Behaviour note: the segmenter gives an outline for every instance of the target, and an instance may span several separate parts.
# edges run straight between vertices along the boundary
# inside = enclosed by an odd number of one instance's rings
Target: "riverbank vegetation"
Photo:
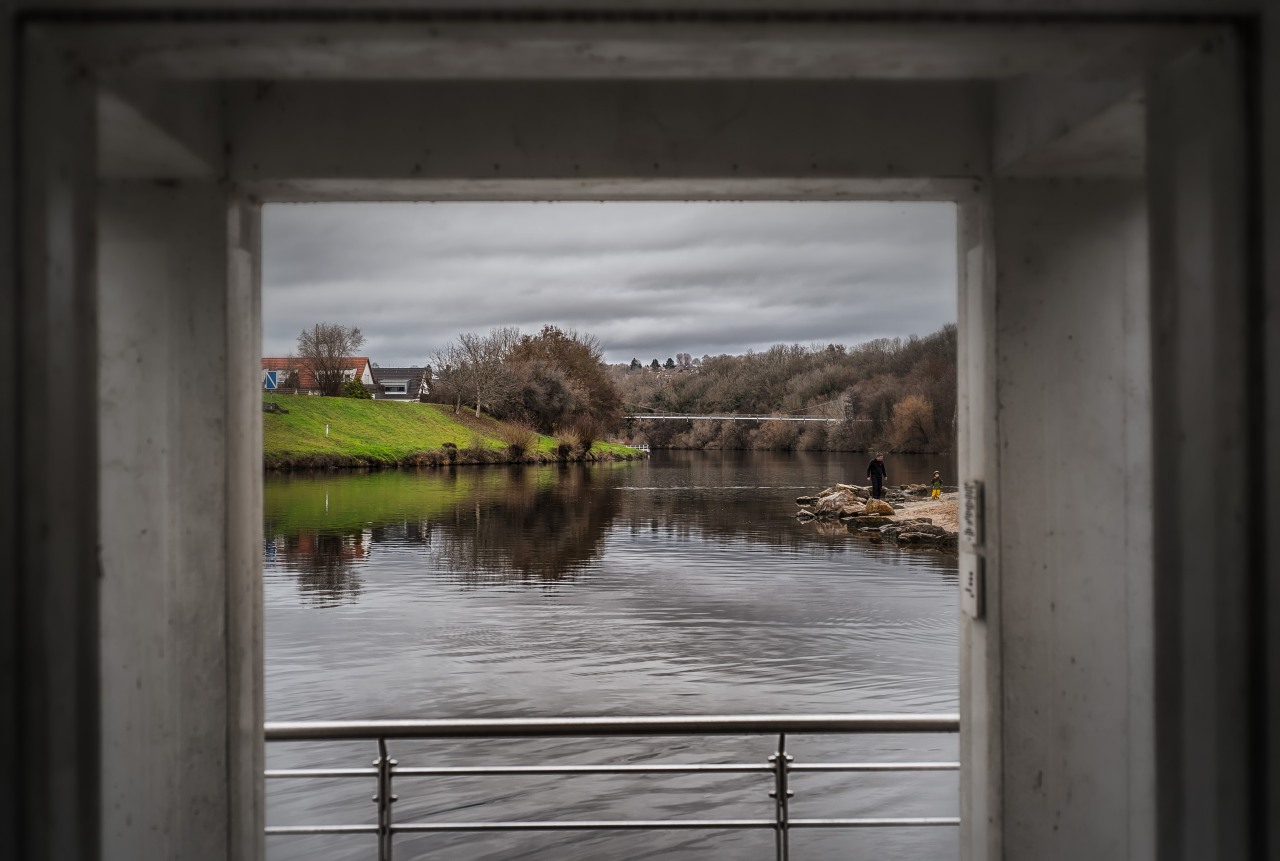
[[[867,451],[872,450],[931,453],[954,451],[956,428],[957,380],[956,366],[957,332],[953,324],[927,336],[876,340],[853,347],[832,344],[823,346],[777,345],[762,353],[694,359],[687,354],[658,368],[636,361],[611,367],[611,374],[629,413],[664,412],[685,415],[804,415],[834,418],[834,422],[780,422],[635,420],[630,427],[631,439],[657,448]]]
[[[438,352],[433,359],[434,376],[429,401],[452,405],[455,414],[460,414],[466,405],[479,418],[486,410],[492,417],[529,426],[545,435],[573,436],[579,439],[597,438],[621,425],[623,403],[602,359],[603,351],[596,337],[547,325],[536,335],[523,335],[513,327],[494,328],[488,335],[464,333]]]
[[[454,464],[507,463],[542,463],[576,461],[626,460],[638,456],[635,450],[620,444],[605,442],[576,428],[559,436],[540,434],[531,428],[466,413],[456,413],[448,406],[421,403],[306,396],[271,396],[271,401],[280,411],[264,411],[264,465],[269,469],[381,466],[436,466]]]

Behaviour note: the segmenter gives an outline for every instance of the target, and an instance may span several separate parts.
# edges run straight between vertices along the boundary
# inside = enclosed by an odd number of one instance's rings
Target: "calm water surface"
[[[658,451],[650,461],[627,464],[268,476],[265,488],[266,707],[269,720],[734,713],[933,712],[958,710],[955,557],[869,546],[843,532],[795,522],[793,497],[838,481],[863,481],[865,454]],[[396,819],[491,820],[507,819],[764,818],[773,815],[765,777],[734,776],[429,778],[397,780]],[[396,859],[771,859],[772,833],[655,832],[606,835],[566,832],[510,835],[415,835],[396,838]],[[401,743],[392,750],[402,765],[763,761],[776,738],[671,740],[537,740]],[[798,817],[956,815],[956,774],[941,774],[797,775],[792,814]],[[924,859],[956,857],[955,828],[794,832],[793,859]],[[372,781],[272,781],[268,787],[269,824],[373,823]],[[788,740],[796,760],[953,759],[954,737],[800,738]],[[373,837],[268,838],[270,859],[373,858]],[[269,767],[367,766],[374,752],[370,745],[271,745]],[[893,482],[926,481],[935,468],[954,483],[955,463],[948,457],[888,457]]]

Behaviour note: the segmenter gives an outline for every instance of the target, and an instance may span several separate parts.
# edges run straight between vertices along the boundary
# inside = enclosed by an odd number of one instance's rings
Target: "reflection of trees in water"
[[[520,578],[557,581],[578,571],[600,555],[603,538],[620,511],[620,492],[614,487],[593,481],[592,472],[584,467],[561,470],[558,480],[549,484],[531,482],[529,470],[514,470],[502,495],[457,506],[450,517],[436,524],[435,543],[438,565],[468,580]]]
[[[297,576],[298,591],[319,607],[356,602],[364,589],[359,568],[379,545],[416,545],[426,548],[431,567],[473,583],[519,579],[554,581],[572,575],[600,556],[604,536],[620,512],[620,492],[608,483],[595,481],[590,468],[572,465],[552,475],[527,468],[512,468],[504,482],[480,488],[441,513],[427,515],[408,512],[399,520],[370,523],[365,529],[340,531],[304,528],[282,533],[279,519],[266,523],[265,560],[282,563]]]
[[[345,534],[306,529],[290,535],[267,536],[267,554],[284,563],[297,575],[297,588],[310,602],[322,606],[335,606],[342,603],[355,603],[362,592],[362,580],[354,567],[357,562],[367,557],[366,536],[360,532]]]
[[[794,517],[795,507],[789,500],[777,501],[772,498],[755,498],[749,490],[739,504],[726,504],[724,499],[696,493],[655,491],[628,494],[623,523],[634,534],[642,532],[660,533],[681,541],[696,537],[714,540],[738,540],[798,550],[812,545],[816,539],[833,542],[849,537],[842,524],[825,534],[810,528],[798,529]]]
[[[476,472],[393,473],[277,482],[265,522],[265,561],[277,560],[298,577],[298,590],[313,604],[325,606],[358,601],[364,588],[360,568],[377,547],[406,549],[405,565],[440,572],[477,585],[526,580],[552,582],[575,575],[603,554],[604,538],[612,528],[681,542],[707,540],[802,550],[821,544],[836,552],[852,540],[842,524],[799,525],[794,518],[793,496],[818,489],[796,484],[800,475],[825,474],[838,481],[861,468],[862,460],[803,453],[786,458],[767,453],[741,452],[714,459],[698,452],[671,465],[681,473],[674,483],[660,472],[590,466],[485,468]]]

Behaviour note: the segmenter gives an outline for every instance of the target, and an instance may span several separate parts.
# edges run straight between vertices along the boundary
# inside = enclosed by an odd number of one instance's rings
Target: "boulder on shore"
[[[935,524],[932,517],[914,515],[913,509],[931,493],[931,487],[923,484],[900,485],[889,488],[885,499],[868,499],[869,488],[840,483],[823,489],[812,495],[796,497],[796,504],[801,507],[796,516],[802,522],[815,524],[819,534],[830,537],[842,533],[854,533],[859,539],[878,544],[892,544],[904,549],[914,547],[923,550],[941,549],[953,553],[959,543],[957,534]]]
[[[891,518],[883,516],[864,516],[866,515],[853,518],[847,521],[847,528],[851,531],[862,529],[873,529],[878,532],[880,527],[887,525],[894,522]]]
[[[942,527],[929,523],[918,521],[911,521],[904,524],[904,527],[910,532],[930,535],[935,536],[944,536],[949,532]]]
[[[832,517],[839,516],[842,510],[853,502],[853,496],[840,490],[820,498],[814,508],[814,513],[820,517],[827,516]]]
[[[914,531],[905,531],[897,534],[897,541],[901,544],[926,543],[936,542],[940,536]]]
[[[864,514],[869,515],[877,515],[892,516],[895,512],[893,506],[883,500],[873,499],[868,499],[865,504],[864,510]]]

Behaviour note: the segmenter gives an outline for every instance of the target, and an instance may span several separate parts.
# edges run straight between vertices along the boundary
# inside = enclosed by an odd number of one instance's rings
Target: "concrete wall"
[[[986,88],[967,82],[725,81],[690,84],[665,81],[534,81],[385,82],[292,81],[265,87],[229,85],[229,122],[237,143],[231,155],[230,175],[270,200],[431,198],[460,185],[464,196],[478,196],[489,183],[508,199],[522,194],[514,183],[533,181],[531,196],[612,195],[621,190],[599,187],[605,181],[665,181],[676,196],[700,193],[697,182],[725,179],[739,183],[898,177],[962,180],[986,172]],[[795,185],[795,196],[839,197],[838,187],[814,193]]]
[[[22,95],[20,121],[4,128],[20,130],[10,139],[18,148],[11,195],[0,195],[0,206],[8,212],[7,234],[21,244],[5,262],[17,287],[3,301],[13,301],[13,340],[5,344],[24,373],[11,402],[2,409],[11,463],[0,472],[5,488],[6,545],[15,565],[0,565],[4,606],[5,684],[17,684],[3,695],[5,744],[16,742],[3,769],[5,790],[0,805],[15,817],[14,850],[10,858],[91,858],[97,844],[99,777],[97,566],[96,334],[92,244],[95,136],[92,83],[61,57],[39,49],[47,44],[42,33],[27,31],[27,49],[22,55],[10,99]],[[66,381],[66,389],[49,386],[50,381]],[[21,200],[21,214],[9,207]]]
[[[999,515],[1001,498],[992,492],[986,499],[986,532],[983,546],[973,553],[967,546],[962,557],[979,556],[985,568],[985,605],[981,620],[959,612],[959,675],[962,716],[960,733],[961,857],[968,859],[1002,858],[1001,810],[1002,764],[1002,710],[987,705],[999,701],[1001,686],[999,638],[1001,614],[1000,583],[1001,537]],[[998,487],[1000,458],[995,413],[997,373],[995,246],[989,193],[972,195],[959,206],[957,262],[959,290],[958,313],[958,459],[962,480],[978,481],[988,488]]]
[[[1262,24],[1259,45],[1262,52],[1259,109],[1260,150],[1258,156],[1263,183],[1257,185],[1262,253],[1262,308],[1260,315],[1262,326],[1264,380],[1263,425],[1266,488],[1280,488],[1280,387],[1280,310],[1280,12],[1273,10]],[[1266,536],[1263,564],[1265,598],[1261,610],[1269,620],[1280,619],[1280,533],[1280,495],[1268,493],[1263,496],[1262,534]],[[1267,843],[1274,857],[1280,846],[1280,744],[1273,741],[1267,745],[1267,807],[1262,816],[1268,824]],[[1280,625],[1270,624],[1266,629],[1264,684],[1266,689],[1265,717],[1273,727],[1280,713]]]
[[[25,632],[19,621],[20,575],[0,576],[0,776],[0,818],[0,857],[19,857],[22,815],[19,811],[20,777],[26,770],[20,765],[22,725],[20,678],[20,642]],[[14,206],[5,202],[15,200],[17,171],[14,135],[1,135],[0,140],[0,346],[0,360],[12,367],[19,367],[20,347],[18,312],[18,271],[14,264],[16,238]],[[0,479],[0,570],[14,572],[22,570],[17,513],[21,508],[20,483],[12,478]],[[9,15],[0,15],[0,68],[11,68],[15,54],[14,21]],[[0,451],[17,452],[20,436],[15,410],[0,416]],[[16,94],[13,86],[0,84],[0,128],[16,128]]]
[[[253,255],[257,229],[254,212],[232,204],[222,186],[211,183],[159,184],[135,181],[104,186],[99,209],[99,374],[102,538],[101,635],[103,762],[103,858],[114,859],[255,857],[261,837],[261,589],[257,544],[260,533],[260,438],[255,356],[260,340]]]
[[[1263,363],[1265,294],[1261,278],[1262,248],[1250,245],[1261,236],[1257,178],[1250,176],[1251,147],[1246,136],[1249,101],[1236,84],[1242,71],[1243,46],[1232,38],[1215,39],[1153,76],[1149,88],[1149,133],[1154,143],[1151,160],[1152,311],[1156,477],[1157,653],[1158,765],[1164,790],[1160,796],[1162,858],[1243,857],[1259,850],[1266,797],[1263,754],[1274,741],[1277,717],[1266,713],[1266,631],[1275,624],[1264,612],[1268,570],[1264,520],[1266,489],[1260,480],[1269,450],[1264,410],[1267,376],[1277,370]]]
[[[231,140],[199,140],[211,115],[165,114],[177,92],[148,87],[124,114],[170,138],[149,149],[182,170],[182,184],[130,159],[103,161],[158,184],[111,184],[105,189],[101,270],[93,266],[94,82],[27,42],[21,83],[29,95],[17,140],[25,158],[4,171],[0,199],[0,250],[17,290],[0,292],[0,330],[10,362],[103,391],[103,402],[23,389],[22,409],[0,416],[0,443],[14,464],[0,473],[0,552],[4,552],[3,662],[0,853],[7,857],[260,858],[261,821],[258,364],[256,213],[204,163],[229,149],[236,177],[280,196],[531,196],[930,196],[962,199],[961,465],[989,485],[987,617],[961,626],[966,858],[1257,857],[1275,848],[1280,755],[1268,729],[1280,711],[1276,502],[1261,491],[1278,481],[1276,356],[1280,150],[1280,23],[1272,12],[1254,65],[1241,76],[1228,51],[1167,67],[1150,81],[1151,206],[1133,179],[1070,180],[1082,147],[1096,146],[1141,109],[1133,100],[1108,108],[1105,87],[1059,102],[1063,82],[1022,82],[987,113],[986,84],[822,84],[812,91],[824,111],[801,111],[790,84],[584,83],[574,104],[522,105],[533,89],[490,83],[487,91],[517,114],[518,143],[493,111],[440,130],[394,109],[426,93],[441,111],[462,98],[447,85],[397,84],[366,100],[369,85],[230,88]],[[1036,61],[1036,49],[1001,50],[994,30],[930,66],[924,39],[909,62],[888,46],[898,76]],[[1223,11],[1218,1],[1075,3],[1072,11]],[[1208,452],[1222,459],[1227,491],[1207,502],[1187,490]],[[273,68],[322,70],[330,56],[311,50],[254,55]],[[189,364],[201,377],[202,403],[180,385],[139,387],[138,373],[181,374]],[[1113,63],[1139,27],[1099,43],[1080,41],[1083,25],[1053,50],[1106,48]],[[891,128],[855,122],[866,109],[907,118]],[[970,14],[981,2],[921,0],[921,7]],[[335,115],[349,136],[308,146]],[[5,16],[0,61],[13,68],[13,21]],[[103,351],[99,361],[94,272],[101,271]],[[1126,137],[1113,162],[1133,172],[1133,137]],[[1241,94],[1235,83],[1260,69],[1262,90]],[[1048,1],[998,5],[1000,11],[1062,8]],[[0,119],[12,120],[14,89],[5,88]],[[994,166],[1024,178],[968,177]],[[618,139],[599,133],[611,121],[630,132]],[[819,157],[790,143],[819,138]],[[611,120],[606,109],[621,93],[625,110]],[[201,62],[226,60],[223,40]],[[106,539],[97,557],[99,498]],[[1148,220],[1153,277],[1144,270]],[[97,711],[99,669],[108,693]],[[854,0],[840,9],[885,9]]]
[[[1153,859],[1155,785],[1152,698],[1151,404],[1144,190],[1140,182],[1049,180],[998,180],[993,191],[997,265],[996,354],[1000,473],[994,491],[999,500],[998,634],[1002,668],[1000,698],[986,705],[1001,710],[1004,857],[1074,860],[1083,857]]]

